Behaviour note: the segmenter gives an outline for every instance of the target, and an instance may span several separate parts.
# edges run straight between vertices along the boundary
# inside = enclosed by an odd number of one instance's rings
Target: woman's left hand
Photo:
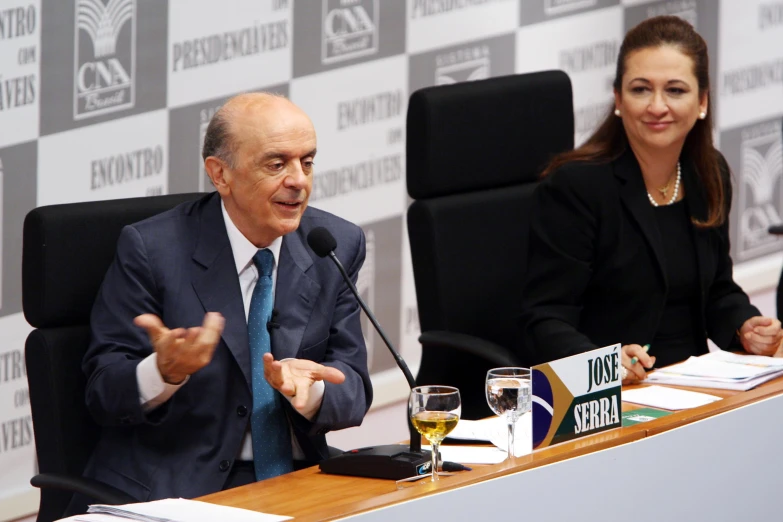
[[[779,320],[767,317],[757,316],[749,319],[743,324],[739,331],[739,336],[742,344],[746,351],[752,354],[770,356],[778,354],[781,348],[781,341],[783,341],[783,331]]]

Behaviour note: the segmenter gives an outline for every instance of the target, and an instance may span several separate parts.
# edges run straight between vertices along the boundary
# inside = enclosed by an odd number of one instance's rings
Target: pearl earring
[[[706,118],[707,113],[703,111],[699,113],[699,118],[703,120]]]
[[[621,113],[619,109],[615,109],[614,112],[615,116],[620,117],[621,115]]]

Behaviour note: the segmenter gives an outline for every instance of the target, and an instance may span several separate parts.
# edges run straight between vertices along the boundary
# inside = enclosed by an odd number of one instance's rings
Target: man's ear
[[[204,161],[205,170],[216,189],[221,195],[227,195],[229,192],[228,181],[227,177],[230,177],[230,173],[227,172],[226,166],[222,160],[214,156],[209,156]]]

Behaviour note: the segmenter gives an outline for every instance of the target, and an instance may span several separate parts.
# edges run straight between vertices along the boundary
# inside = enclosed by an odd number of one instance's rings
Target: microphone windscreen
[[[336,238],[326,229],[322,227],[316,227],[309,232],[307,238],[308,244],[315,254],[322,258],[328,256],[330,252],[334,251],[337,246]]]

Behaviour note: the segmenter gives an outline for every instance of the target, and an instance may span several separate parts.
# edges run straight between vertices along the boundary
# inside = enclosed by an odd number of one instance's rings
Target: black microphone
[[[406,448],[400,444],[369,447],[347,451],[340,455],[325,460],[320,463],[320,469],[327,473],[398,480],[425,473],[430,470],[431,452],[422,450],[420,436],[411,423],[409,410],[407,421],[410,434],[410,446]],[[410,388],[415,387],[415,381],[406,363],[395,349],[372,312],[361,297],[346,271],[334,252],[337,246],[336,240],[328,230],[322,227],[316,227],[308,233],[307,240],[308,244],[315,254],[323,258],[328,256],[335,264],[352,293],[389,350],[406,378]]]
[[[270,320],[268,321],[266,325],[267,329],[270,333],[274,329],[280,328],[280,324],[275,321],[275,320],[279,313],[277,309],[273,309],[272,311]]]

